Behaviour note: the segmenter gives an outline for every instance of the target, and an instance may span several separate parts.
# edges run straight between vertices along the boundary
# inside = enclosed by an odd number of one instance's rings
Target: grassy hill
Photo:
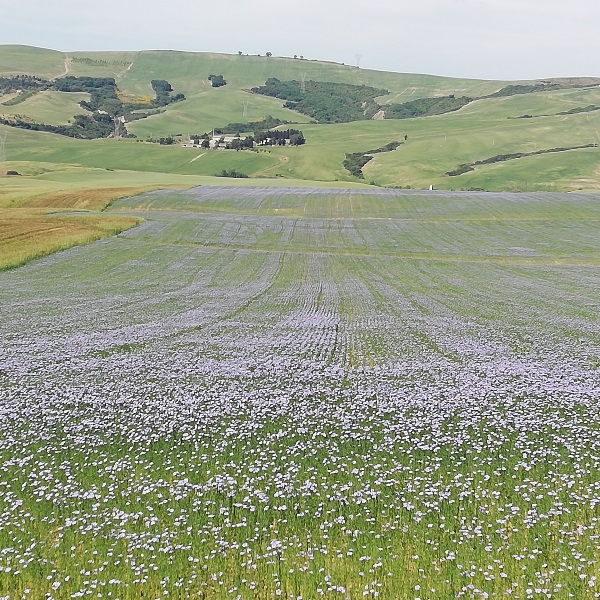
[[[271,177],[323,181],[358,181],[342,166],[347,153],[368,152],[396,140],[404,141],[395,151],[375,155],[363,168],[364,180],[382,186],[422,188],[508,190],[567,190],[600,188],[600,150],[596,147],[539,155],[475,166],[473,170],[454,177],[446,175],[460,165],[475,163],[496,156],[582,146],[600,142],[600,110],[560,115],[589,106],[600,106],[600,79],[552,80],[564,87],[549,86],[548,91],[482,99],[515,82],[475,80],[373,71],[336,63],[296,58],[159,51],[129,52],[82,52],[68,53],[18,46],[0,46],[0,77],[24,73],[50,79],[66,75],[114,78],[123,98],[152,97],[151,80],[166,79],[177,93],[184,93],[186,100],[160,108],[160,113],[127,124],[133,139],[76,140],[54,135],[0,126],[0,135],[6,135],[4,171],[10,168],[10,161],[56,163],[95,168],[179,175],[212,176],[226,168],[254,177]],[[283,107],[282,100],[249,92],[269,79],[330,82],[370,86],[390,91],[376,101],[383,106],[420,99],[447,96],[479,98],[457,111],[441,115],[398,120],[369,120],[335,124],[314,124],[307,116]],[[302,148],[278,147],[256,152],[216,152],[147,143],[146,139],[200,133],[235,122],[257,121],[268,115],[297,124],[308,141]],[[0,116],[17,116],[50,124],[63,124],[82,110],[77,103],[86,95],[43,91],[15,105],[4,105],[10,97],[0,97]],[[228,85],[213,89],[207,75],[222,74]]]

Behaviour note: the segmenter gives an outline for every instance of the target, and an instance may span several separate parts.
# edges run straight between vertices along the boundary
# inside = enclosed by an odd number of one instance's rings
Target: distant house
[[[257,146],[268,146],[287,145],[291,145],[291,140],[288,138],[284,138],[274,139],[270,137],[267,137],[256,143]]]
[[[230,136],[216,135],[216,134],[209,138],[209,148],[214,150],[215,149],[224,150],[236,140],[246,140],[248,136]],[[201,148],[205,138],[190,139],[181,145],[186,148]]]

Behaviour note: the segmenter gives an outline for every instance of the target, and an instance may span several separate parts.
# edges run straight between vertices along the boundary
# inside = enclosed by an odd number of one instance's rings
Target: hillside
[[[85,92],[66,93],[47,88],[20,99],[14,90],[0,97],[0,139],[7,138],[4,144],[5,172],[12,162],[67,164],[93,168],[203,176],[235,171],[251,177],[290,178],[321,181],[362,181],[392,187],[505,190],[571,190],[600,188],[600,153],[596,145],[600,140],[600,79],[545,80],[526,82],[469,80],[424,75],[378,72],[335,63],[297,58],[160,51],[126,52],[62,52],[19,46],[0,46],[0,78],[32,75],[54,84],[65,76],[114,79],[117,99],[131,108],[123,119],[152,115],[125,123],[130,139],[74,139],[45,131],[32,131],[5,125],[41,123],[57,128],[76,125],[87,116],[80,103],[91,96]],[[307,143],[300,147],[272,147],[240,152],[182,148],[180,141],[234,123],[257,123],[269,115],[302,131]],[[253,92],[274,78],[306,94],[310,89],[333,90],[329,111],[336,111],[346,97],[343,90],[372,88],[383,95],[363,100],[363,110],[347,111],[349,123],[333,115],[328,123],[319,112],[310,112],[300,104]],[[151,81],[165,80],[183,100],[164,105],[153,105],[154,92]],[[359,157],[360,171],[344,168],[349,155]],[[221,75],[227,85],[214,88],[208,78],[210,74]],[[147,141],[173,137],[175,143],[168,147]],[[399,142],[395,150],[373,153],[392,142]],[[106,117],[105,131],[113,130]]]

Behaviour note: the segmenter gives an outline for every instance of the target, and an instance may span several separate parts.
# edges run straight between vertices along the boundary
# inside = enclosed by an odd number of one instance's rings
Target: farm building
[[[248,136],[232,136],[214,135],[209,138],[209,149],[230,149],[232,144],[237,141],[245,141]],[[204,138],[196,138],[194,139],[190,138],[187,142],[183,143],[181,147],[188,148],[198,148],[203,147]]]

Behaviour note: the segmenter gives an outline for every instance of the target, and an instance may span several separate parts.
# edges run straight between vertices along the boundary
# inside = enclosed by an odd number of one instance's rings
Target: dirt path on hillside
[[[65,54],[64,67],[64,72],[57,76],[52,79],[55,80],[60,78],[65,77],[69,74],[72,61],[72,59],[66,55]]]
[[[413,87],[407,87],[407,88],[397,94],[392,98],[386,100],[384,104],[387,105],[393,103],[398,100],[398,98],[406,93],[410,91],[411,92],[407,95],[410,96],[414,95],[417,90],[417,88]]]
[[[190,164],[198,160],[205,155],[206,155],[206,152],[203,153],[198,155],[191,160],[190,160],[188,164]]]

